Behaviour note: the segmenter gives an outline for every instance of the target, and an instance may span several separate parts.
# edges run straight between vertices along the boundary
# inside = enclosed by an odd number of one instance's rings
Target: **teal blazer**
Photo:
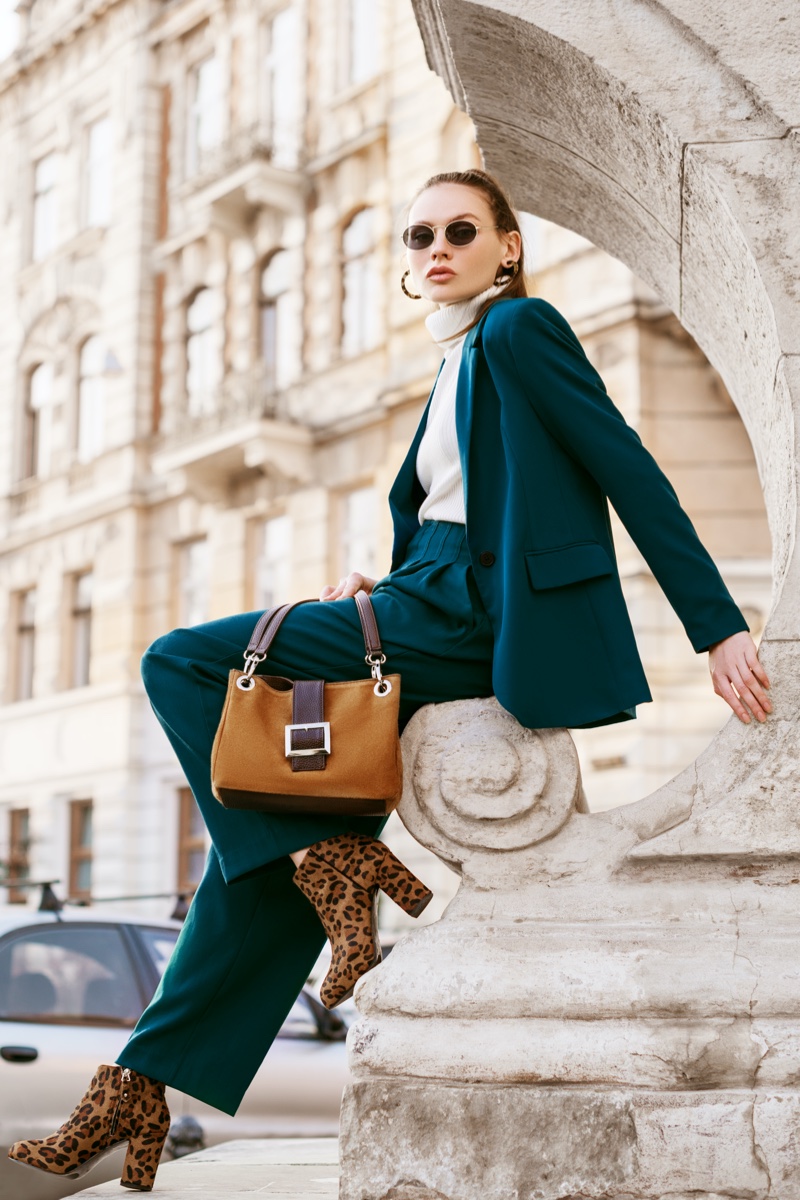
[[[476,582],[494,631],[493,688],[500,703],[528,728],[597,726],[635,717],[635,704],[652,700],[621,587],[608,509],[609,499],[681,621],[696,653],[748,626],[666,476],[611,399],[568,322],[553,306],[538,297],[498,299],[465,337],[457,384],[456,421],[465,493],[466,535]],[[425,492],[416,474],[416,455],[426,424],[432,391],[407,455],[389,492],[394,528],[391,570],[402,564]]]

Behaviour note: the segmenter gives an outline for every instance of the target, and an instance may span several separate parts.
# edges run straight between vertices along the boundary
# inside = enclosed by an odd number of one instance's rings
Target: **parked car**
[[[84,1091],[99,1063],[114,1061],[156,987],[180,931],[181,923],[122,916],[100,905],[46,913],[16,906],[0,906],[0,1196],[5,1200],[52,1200],[119,1175],[123,1151],[108,1157],[79,1182],[57,1179],[7,1160],[7,1147],[18,1138],[48,1136],[62,1123]],[[247,1136],[321,1136],[337,1134],[341,1095],[348,1076],[345,1043],[347,1020],[337,1011],[327,1011],[308,987],[303,989],[234,1118],[170,1088],[166,1094],[173,1121],[188,1114],[200,1121],[206,1145]]]

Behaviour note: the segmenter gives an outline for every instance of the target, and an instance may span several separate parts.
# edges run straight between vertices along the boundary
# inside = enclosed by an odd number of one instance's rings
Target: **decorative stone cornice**
[[[105,17],[109,11],[124,4],[130,4],[133,0],[87,0],[86,4],[73,0],[32,0],[21,11],[23,30],[19,45],[7,59],[0,64],[0,94],[36,68],[43,60],[51,57]],[[41,8],[41,19],[36,15]]]

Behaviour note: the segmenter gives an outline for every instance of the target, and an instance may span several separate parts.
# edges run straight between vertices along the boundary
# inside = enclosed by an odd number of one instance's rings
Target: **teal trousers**
[[[213,841],[203,878],[160,984],[117,1062],[150,1076],[233,1115],[325,943],[325,934],[313,906],[294,884],[290,852],[344,831],[380,834],[386,818],[275,815],[224,809],[211,794],[210,753],[225,698],[229,669],[242,666],[243,654],[260,613],[254,611],[171,632],[153,643],[143,658],[142,673],[149,699],[176,752]],[[426,520],[413,536],[403,562],[377,583],[371,595],[385,653],[384,672],[401,674],[400,732],[421,705],[492,694],[492,630],[473,577],[463,524]],[[286,616],[258,673],[296,679],[323,678],[330,681],[369,676],[360,621],[354,598],[300,605]]]

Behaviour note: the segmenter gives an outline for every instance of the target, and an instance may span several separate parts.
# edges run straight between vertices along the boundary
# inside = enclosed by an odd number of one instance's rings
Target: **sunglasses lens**
[[[472,242],[475,238],[477,234],[477,227],[471,222],[464,220],[460,220],[450,223],[447,227],[445,232],[447,239],[452,245],[457,247],[464,246]]]
[[[426,248],[430,246],[434,239],[434,231],[428,226],[419,224],[410,226],[403,232],[403,240],[406,246],[413,250],[418,250]]]

